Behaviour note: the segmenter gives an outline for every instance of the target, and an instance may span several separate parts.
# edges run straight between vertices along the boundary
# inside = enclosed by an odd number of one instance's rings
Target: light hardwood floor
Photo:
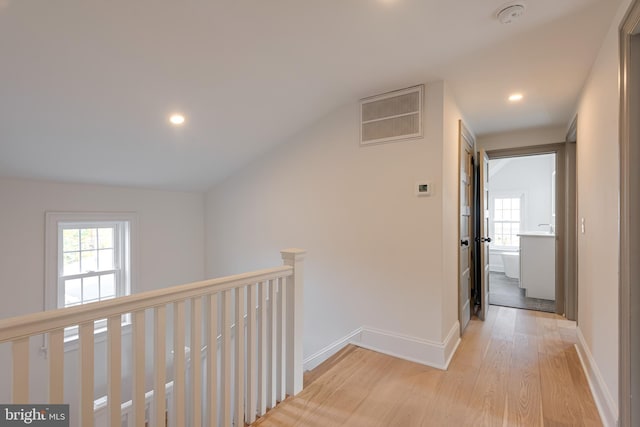
[[[574,346],[576,340],[575,325],[554,314],[491,306],[487,321],[472,320],[464,334],[462,342],[447,372],[351,346],[305,376],[305,389],[297,397],[288,399],[253,425],[262,427],[308,426],[313,427],[348,426],[354,427],[467,426],[596,426],[602,425]]]

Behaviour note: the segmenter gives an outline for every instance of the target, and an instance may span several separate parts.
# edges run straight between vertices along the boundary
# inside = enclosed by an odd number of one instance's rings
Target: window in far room
[[[493,221],[493,245],[499,247],[519,247],[519,238],[521,218],[521,197],[497,197],[493,199],[493,213],[492,217]]]

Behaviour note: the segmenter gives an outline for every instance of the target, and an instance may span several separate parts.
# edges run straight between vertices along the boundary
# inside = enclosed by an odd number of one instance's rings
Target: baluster
[[[132,399],[134,415],[134,425],[137,427],[145,427],[145,310],[140,310],[133,313],[132,326],[133,330],[132,345],[134,361],[133,374],[133,399]]]
[[[269,402],[270,408],[275,408],[277,401],[277,376],[278,344],[277,340],[278,336],[277,328],[278,324],[277,285],[277,279],[270,281],[270,326],[271,334],[270,351],[271,353],[269,371],[270,369],[270,400]]]
[[[281,402],[286,398],[286,343],[286,317],[287,313],[286,298],[286,290],[285,286],[286,282],[286,278],[279,278],[279,297],[278,306],[280,312],[278,318],[278,340],[279,344],[278,353],[278,397]]]
[[[247,351],[247,393],[247,406],[246,421],[250,424],[254,422],[256,418],[257,377],[256,368],[257,368],[256,329],[256,299],[255,284],[248,285],[247,300],[247,316],[248,320],[247,327],[247,342],[248,346]]]
[[[12,386],[12,399],[14,404],[25,404],[29,403],[29,337],[25,337],[13,341],[12,350],[13,355],[12,360],[13,367]]]
[[[218,414],[217,410],[218,370],[218,344],[217,340],[218,336],[218,298],[216,293],[209,296],[209,309],[207,315],[207,323],[209,327],[207,354],[207,373],[209,420],[209,427],[215,427],[218,425],[217,420]]]
[[[49,361],[49,402],[53,404],[62,404],[64,400],[64,329],[58,329],[49,333],[48,355]]]
[[[276,384],[276,402],[282,401],[282,393],[284,386],[282,382],[282,362],[284,353],[282,351],[282,345],[284,341],[282,333],[282,298],[283,292],[282,286],[283,284],[281,279],[277,278],[274,283],[277,283],[275,303],[274,307],[276,307],[276,314],[274,320],[273,330],[276,335],[275,344],[276,342],[276,359],[274,360],[276,377],[274,380]]]
[[[232,414],[231,383],[231,325],[232,321],[231,314],[231,291],[224,291],[223,295],[223,347],[222,351],[223,357],[223,370],[222,374],[224,379],[223,408],[223,427],[232,427]]]
[[[80,425],[84,427],[93,427],[94,423],[94,415],[93,411],[94,397],[94,322],[92,321],[79,325],[80,353],[80,389],[81,403],[80,407],[81,413],[81,421]]]
[[[258,286],[259,312],[259,325],[260,329],[258,333],[258,401],[259,405],[258,414],[260,417],[266,413],[267,403],[267,352],[268,348],[267,341],[267,282],[260,282]]]
[[[244,386],[245,350],[245,333],[244,326],[245,304],[245,288],[242,286],[235,289],[235,310],[236,314],[235,329],[235,354],[236,358],[235,363],[236,378],[235,382],[236,400],[236,426],[244,426],[245,403]]]
[[[154,408],[154,425],[158,426],[162,426],[166,417],[166,325],[166,305],[155,307],[154,344],[154,399],[155,403]]]
[[[185,425],[185,395],[186,391],[185,386],[185,301],[179,301],[174,303],[174,394],[175,427],[179,427]]]
[[[122,363],[121,359],[122,343],[121,327],[122,319],[122,315],[115,315],[108,319],[107,331],[108,337],[108,386],[108,397],[107,401],[109,417],[109,422],[112,427],[120,427],[122,423],[121,419],[122,415],[121,410],[122,397],[121,382],[122,375],[121,370]]]
[[[201,427],[201,408],[202,380],[201,357],[202,309],[202,302],[201,298],[193,298],[191,301],[191,340],[190,345],[191,349],[190,353],[191,357],[191,390],[192,410],[191,425],[194,427]]]

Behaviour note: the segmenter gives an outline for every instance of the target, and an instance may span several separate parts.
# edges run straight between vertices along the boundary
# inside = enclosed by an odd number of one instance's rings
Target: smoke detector
[[[499,21],[503,24],[509,24],[514,22],[524,14],[525,8],[525,4],[511,4],[501,9],[496,15]]]

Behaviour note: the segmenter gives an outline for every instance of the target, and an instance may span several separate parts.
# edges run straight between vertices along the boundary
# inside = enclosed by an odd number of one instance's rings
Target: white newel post
[[[307,251],[300,249],[288,249],[280,251],[281,253],[284,265],[293,267],[293,275],[287,277],[286,296],[286,311],[287,317],[286,321],[287,371],[287,376],[286,393],[291,396],[298,394],[303,388],[303,343],[304,301],[303,297],[304,291],[304,284],[303,280],[304,272],[304,259]]]

